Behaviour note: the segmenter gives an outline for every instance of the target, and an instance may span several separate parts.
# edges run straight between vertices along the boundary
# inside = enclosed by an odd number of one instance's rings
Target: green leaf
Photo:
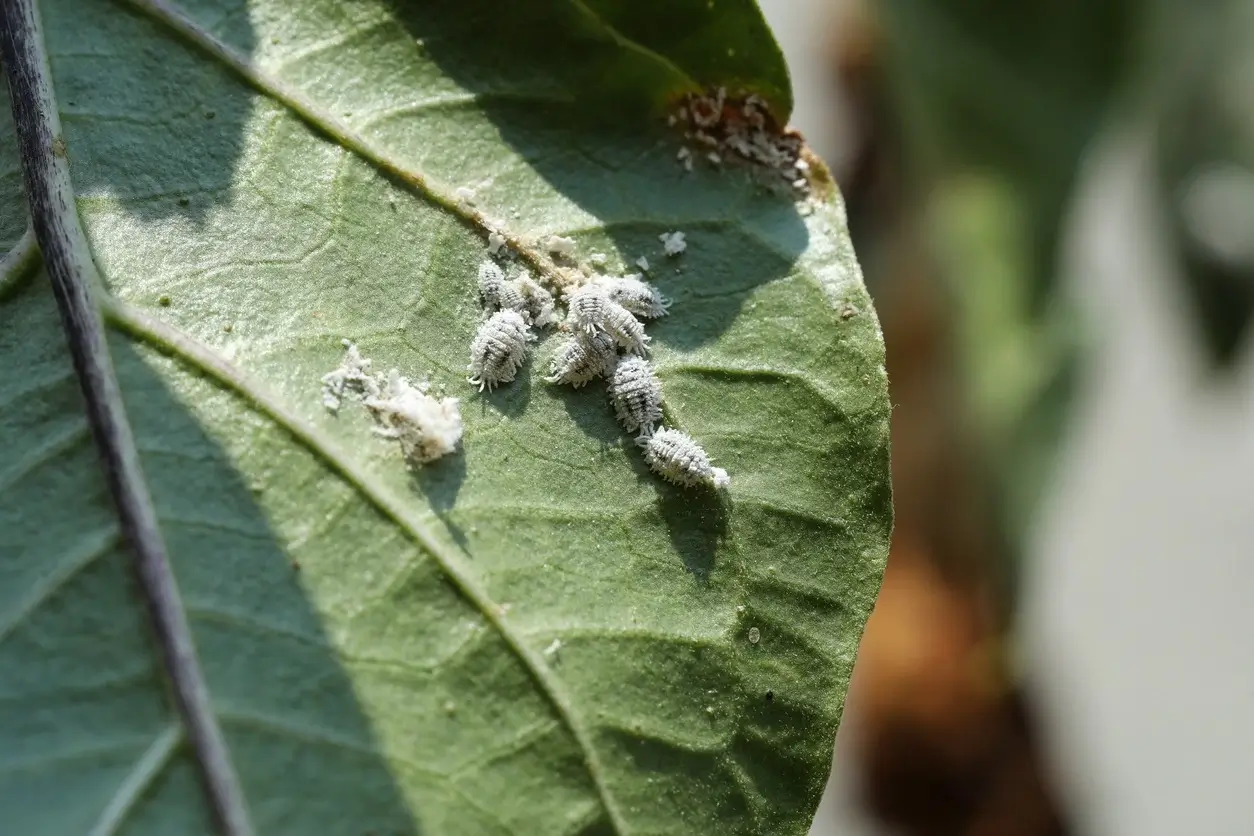
[[[802,208],[743,169],[685,171],[674,161],[678,142],[654,118],[595,124],[617,101],[662,102],[675,94],[673,67],[705,84],[779,85],[786,78],[773,42],[732,71],[685,57],[723,48],[718,24],[683,38],[634,41],[596,22],[597,3],[186,2],[43,0],[43,31],[82,226],[103,284],[113,363],[213,709],[257,834],[805,833],[822,790],[855,650],[879,584],[891,524],[886,387],[879,330],[850,247],[838,198]],[[201,770],[169,691],[181,674],[164,664],[91,437],[47,278],[14,258],[0,282],[0,521],[0,808],[12,833],[201,833],[215,829]],[[469,343],[482,315],[475,288],[487,217],[500,219],[533,269],[555,268],[535,243],[554,233],[574,236],[581,261],[603,251],[616,271],[647,255],[672,314],[648,327],[671,422],[695,436],[733,479],[728,496],[660,483],[615,421],[599,384],[576,390],[544,384],[542,367],[558,342],[548,336],[516,382],[480,397],[465,380]],[[462,451],[412,472],[361,411],[323,409],[319,378],[339,363],[345,336],[375,361],[462,398]],[[17,242],[25,225],[11,125],[4,125],[0,241]],[[590,100],[591,81],[620,59],[637,68]],[[684,230],[690,249],[675,260],[662,256],[658,234]],[[454,199],[458,186],[475,188],[474,209]]]

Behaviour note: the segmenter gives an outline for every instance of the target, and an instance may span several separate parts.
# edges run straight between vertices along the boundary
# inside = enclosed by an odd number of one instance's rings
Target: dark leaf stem
[[[55,296],[75,371],[83,394],[86,413],[127,543],[132,551],[137,572],[184,729],[201,770],[208,800],[225,836],[245,836],[252,833],[244,798],[213,709],[138,455],[107,346],[103,322],[95,295],[100,292],[89,248],[78,221],[69,174],[66,145],[60,131],[59,118],[35,0],[1,0],[0,5],[0,53],[9,90],[33,228]]]

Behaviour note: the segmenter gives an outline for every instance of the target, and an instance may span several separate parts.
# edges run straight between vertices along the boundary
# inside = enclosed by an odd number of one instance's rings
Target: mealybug
[[[523,310],[525,303],[519,290],[511,283],[506,281],[500,267],[492,261],[488,260],[481,263],[478,273],[479,292],[486,306],[490,309],[507,309],[519,311]]]
[[[592,284],[588,284],[569,294],[567,302],[570,317],[576,327],[589,334],[595,333],[603,328],[603,324],[608,315],[609,307],[612,303],[604,288]]]
[[[551,360],[551,374],[545,380],[550,383],[569,384],[578,389],[595,378],[607,375],[617,359],[615,342],[607,333],[599,332],[589,335],[577,331],[575,336],[564,342]]]
[[[529,343],[533,338],[526,321],[521,314],[513,310],[500,310],[479,326],[472,344],[469,382],[479,386],[480,391],[493,389],[496,385],[512,381],[525,360],[529,350]]]
[[[645,460],[653,471],[672,483],[687,486],[707,484],[719,488],[727,488],[730,483],[730,477],[724,469],[712,467],[708,454],[687,433],[664,427],[642,441]]]
[[[577,327],[590,334],[600,331],[607,331],[618,344],[635,354],[644,355],[650,338],[644,333],[643,326],[626,308],[609,298],[606,288],[596,283],[586,285],[573,293],[568,299],[568,307],[571,317]]]
[[[628,431],[638,431],[642,435],[651,433],[655,424],[662,419],[662,393],[660,381],[647,361],[635,356],[621,360],[610,377],[608,386],[611,400],[619,420]]]
[[[648,318],[658,318],[667,314],[670,303],[654,286],[642,280],[639,274],[618,278],[605,277],[599,281],[605,288],[610,299],[617,302],[626,309],[637,316]]]

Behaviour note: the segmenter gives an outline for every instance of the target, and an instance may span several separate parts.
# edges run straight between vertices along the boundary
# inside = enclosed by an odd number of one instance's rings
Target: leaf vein
[[[89,832],[89,836],[111,836],[116,833],[141,797],[152,785],[169,762],[183,738],[182,727],[175,722],[163,730],[141,756],[100,815],[95,824]]]
[[[34,585],[0,623],[0,643],[4,640],[12,631],[81,571],[121,542],[121,531],[116,525],[110,525],[107,530],[97,530],[79,539],[81,550],[72,552],[58,563],[55,568]]]

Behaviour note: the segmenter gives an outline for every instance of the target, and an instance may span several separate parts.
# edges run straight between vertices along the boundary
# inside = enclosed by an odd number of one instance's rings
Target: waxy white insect
[[[531,342],[534,338],[523,315],[514,310],[507,309],[496,312],[478,328],[471,346],[471,357],[469,382],[478,386],[480,390],[491,390],[497,385],[512,381],[528,355]]]
[[[620,422],[630,432],[637,432],[642,436],[651,433],[654,427],[662,418],[662,393],[661,382],[648,362],[638,357],[628,357],[620,361],[609,378],[608,387],[611,401]]]
[[[663,428],[639,441],[644,448],[644,458],[652,470],[670,482],[685,486],[709,485],[721,489],[727,488],[731,481],[726,470],[712,466],[709,456],[703,448],[687,434],[671,428]]]
[[[603,277],[597,281],[605,288],[609,297],[637,316],[647,318],[656,318],[667,315],[671,303],[650,283],[643,281],[639,273],[619,278]]]
[[[386,390],[364,401],[378,425],[375,429],[376,434],[399,441],[405,457],[415,464],[424,464],[454,452],[461,440],[463,429],[458,398],[437,399],[428,394],[422,387],[416,386],[394,369],[390,373]]]
[[[606,332],[596,332],[590,335],[582,332],[577,333],[561,345],[553,357],[547,382],[565,384],[580,388],[595,379],[609,374],[617,360],[616,343]]]
[[[525,307],[525,302],[521,293],[517,287],[507,281],[501,268],[491,260],[486,260],[479,265],[478,280],[479,292],[488,310],[507,309],[521,312]]]
[[[620,346],[635,354],[644,355],[650,338],[645,334],[643,326],[630,311],[610,298],[604,286],[598,283],[589,283],[571,294],[568,299],[568,309],[575,326],[589,334],[604,331],[608,332]]]

